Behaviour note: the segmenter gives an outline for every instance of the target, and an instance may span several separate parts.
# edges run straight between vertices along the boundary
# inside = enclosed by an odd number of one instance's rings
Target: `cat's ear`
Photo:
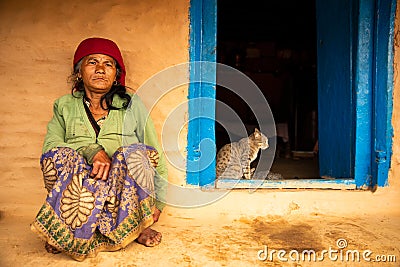
[[[256,127],[254,133],[255,137],[259,137],[260,136],[260,132]]]

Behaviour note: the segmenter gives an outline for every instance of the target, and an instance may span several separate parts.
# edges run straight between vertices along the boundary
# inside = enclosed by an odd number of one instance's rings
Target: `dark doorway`
[[[239,1],[217,0],[217,62],[231,66],[243,72],[254,81],[266,97],[274,116],[277,132],[277,152],[271,171],[281,173],[284,179],[297,178],[319,178],[317,153],[318,129],[318,114],[316,50],[316,13],[314,0],[300,1],[293,0],[281,1]],[[225,103],[235,110],[242,120],[250,134],[257,125],[255,118],[247,104],[228,89],[221,87],[217,87],[216,100]],[[228,142],[238,140],[229,140],[228,135],[221,125],[216,124],[216,141],[218,149]]]

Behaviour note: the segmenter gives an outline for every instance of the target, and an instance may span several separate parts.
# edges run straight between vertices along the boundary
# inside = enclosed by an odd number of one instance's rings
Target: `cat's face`
[[[263,150],[268,148],[269,147],[268,138],[256,128],[254,134],[253,133],[255,139],[257,143],[259,148],[263,149]]]

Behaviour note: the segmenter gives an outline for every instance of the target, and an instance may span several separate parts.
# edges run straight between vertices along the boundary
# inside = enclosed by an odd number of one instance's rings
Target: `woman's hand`
[[[93,158],[93,168],[90,177],[97,179],[105,180],[107,179],[111,164],[111,160],[108,156],[104,150],[100,150]]]

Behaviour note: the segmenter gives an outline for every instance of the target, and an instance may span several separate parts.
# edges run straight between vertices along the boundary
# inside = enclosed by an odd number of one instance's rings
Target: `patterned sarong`
[[[44,177],[45,186],[48,191],[47,199],[31,226],[32,230],[36,232],[48,243],[77,260],[81,261],[90,256],[94,256],[100,251],[115,251],[123,248],[136,239],[143,230],[153,224],[153,219],[152,215],[155,203],[154,194],[154,178],[158,155],[157,151],[153,148],[142,144],[135,144],[118,149],[113,156],[109,176],[106,181],[98,180],[89,177],[92,167],[86,163],[85,159],[73,149],[67,148],[55,148],[41,156],[41,165]]]

